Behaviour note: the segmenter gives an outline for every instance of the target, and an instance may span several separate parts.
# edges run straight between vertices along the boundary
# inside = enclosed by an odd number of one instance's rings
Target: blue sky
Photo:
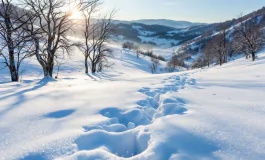
[[[262,8],[265,4],[265,0],[104,0],[103,7],[104,5],[104,10],[110,10],[114,8],[118,10],[115,19],[125,20],[148,19],[162,19],[185,20],[195,22],[207,22],[205,23],[219,22],[232,19],[237,17],[241,13],[246,14],[258,9]]]

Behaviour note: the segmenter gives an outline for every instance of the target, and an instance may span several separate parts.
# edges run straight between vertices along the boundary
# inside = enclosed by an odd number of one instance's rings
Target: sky
[[[103,0],[103,7],[105,11],[109,11],[113,9],[119,10],[118,11],[115,16],[115,19],[122,20],[127,20],[150,19],[163,19],[182,20],[194,22],[201,22],[206,23],[221,22],[226,20],[230,20],[239,17],[240,13],[247,14],[259,9],[265,6],[265,0]]]

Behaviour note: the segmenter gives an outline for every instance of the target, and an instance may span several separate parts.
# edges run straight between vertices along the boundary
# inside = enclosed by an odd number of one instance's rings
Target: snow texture
[[[265,74],[263,70],[265,66],[265,54],[261,52],[255,62],[241,58],[219,67],[174,73],[164,73],[165,62],[161,62],[159,74],[150,74],[150,57],[141,57],[137,60],[135,52],[122,49],[113,45],[116,55],[111,61],[116,64],[112,68],[106,69],[103,73],[84,75],[82,54],[66,59],[67,65],[63,65],[58,80],[41,79],[40,67],[34,59],[30,59],[22,66],[29,69],[23,76],[22,82],[10,83],[8,73],[6,69],[0,71],[0,158],[7,160],[17,159],[26,160],[44,160],[48,159],[65,160],[75,159],[80,160],[108,159],[153,160],[217,160],[221,159],[230,160],[263,160],[265,156],[265,137],[264,133],[265,111]]]

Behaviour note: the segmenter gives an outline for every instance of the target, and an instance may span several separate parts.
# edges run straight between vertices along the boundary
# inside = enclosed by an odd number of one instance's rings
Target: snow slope
[[[9,160],[14,159],[37,160],[51,159],[62,160],[70,160],[74,159],[83,160],[103,159],[160,160],[199,160],[203,159],[248,160],[263,160],[265,156],[265,137],[264,133],[265,111],[265,74],[262,70],[265,66],[265,53],[261,53],[255,62],[243,59],[239,59],[226,64],[221,67],[215,67],[203,70],[196,70],[176,73],[152,74],[148,71],[148,64],[150,60],[146,57],[142,57],[140,61],[136,59],[135,54],[112,46],[116,51],[116,57],[111,61],[115,62],[115,67],[97,75],[83,75],[82,64],[82,57],[76,56],[72,57],[67,66],[64,66],[58,80],[50,81],[36,79],[38,65],[34,66],[35,70],[25,73],[23,82],[15,83],[8,83],[6,73],[1,70],[0,97],[0,158]]]
[[[142,43],[151,43],[149,42],[156,44],[156,46],[158,46],[162,48],[167,48],[178,44],[179,41],[177,40],[172,39],[168,39],[157,37],[152,37],[138,36],[141,40]]]
[[[163,48],[155,48],[151,50],[155,53],[154,54],[163,56],[166,60],[166,61],[170,61],[172,57],[180,47],[181,46],[175,46],[177,47]]]

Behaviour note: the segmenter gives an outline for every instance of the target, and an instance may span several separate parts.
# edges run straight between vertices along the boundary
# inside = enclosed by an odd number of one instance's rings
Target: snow
[[[154,54],[163,56],[167,61],[170,61],[172,57],[181,46],[180,45],[178,46],[167,48],[154,48],[153,50]]]
[[[158,48],[168,48],[172,46],[172,44],[178,44],[179,41],[178,40],[170,39],[161,38],[157,36],[151,36],[157,33],[149,31],[144,30],[141,26],[134,25],[131,27],[139,33],[138,39],[139,37],[142,43],[152,43],[157,44],[155,45],[160,47]],[[166,34],[169,35],[173,35],[175,33],[181,32],[178,30],[175,31],[171,31]]]
[[[111,45],[116,56],[110,60],[115,63],[113,67],[106,70],[102,73],[93,75],[84,75],[82,54],[77,54],[66,59],[66,64],[62,66],[58,79],[53,81],[39,78],[41,74],[39,66],[32,58],[22,67],[28,68],[23,77],[23,82],[9,83],[8,73],[6,69],[0,71],[0,158],[10,160],[14,159],[37,160],[51,159],[62,160],[114,159],[147,160],[199,160],[203,159],[256,160],[263,160],[265,156],[265,137],[264,133],[265,109],[265,74],[263,70],[265,66],[265,52],[260,53],[256,62],[240,58],[222,66],[175,73],[166,73],[160,70],[166,66],[162,61],[158,74],[151,74],[148,66],[150,62],[150,57],[141,57],[137,59],[134,52],[127,50],[123,50],[117,46]]]
[[[138,33],[142,36],[150,36],[154,34],[156,33],[154,32],[148,31],[142,30],[144,29],[140,26],[136,26],[134,25],[131,27],[139,32]]]
[[[138,36],[141,40],[142,43],[154,43],[158,46],[162,48],[167,48],[172,46],[172,44],[176,45],[180,41],[172,39],[168,39],[156,37],[152,37]]]
[[[176,34],[181,33],[185,30],[188,30],[186,29],[178,29],[180,30],[175,30],[167,32],[167,35],[172,36],[174,36]]]
[[[191,58],[187,60],[185,60],[185,64],[188,66],[192,66],[192,64],[203,54],[199,53],[198,54],[192,55],[191,54]]]

